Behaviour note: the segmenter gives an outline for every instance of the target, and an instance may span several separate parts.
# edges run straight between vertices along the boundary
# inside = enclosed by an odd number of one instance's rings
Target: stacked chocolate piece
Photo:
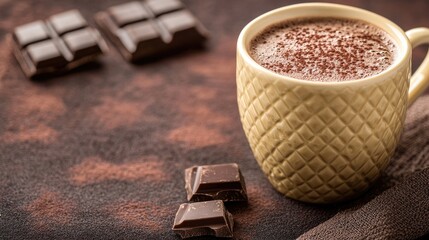
[[[187,192],[187,199],[190,201],[198,201],[194,203],[185,203],[180,206],[175,218],[173,230],[183,238],[198,236],[211,235],[218,237],[233,237],[233,219],[232,214],[227,211],[224,202],[243,202],[247,201],[247,193],[244,179],[237,164],[236,163],[227,164],[196,166],[189,168],[185,170],[185,188]]]

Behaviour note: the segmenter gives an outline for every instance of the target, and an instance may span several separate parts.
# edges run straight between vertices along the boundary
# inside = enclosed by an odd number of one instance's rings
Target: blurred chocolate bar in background
[[[124,58],[129,61],[134,61],[148,58],[154,56],[158,56],[176,50],[194,46],[200,45],[207,39],[208,33],[207,31],[191,12],[186,9],[183,3],[178,0],[146,0],[144,1],[135,1],[111,7],[105,11],[97,14],[95,18],[97,23],[104,31],[113,44]]]
[[[44,74],[60,73],[74,68],[94,60],[100,55],[107,51],[107,45],[95,28],[90,27],[78,10],[72,10],[54,15],[44,22],[40,20],[22,25],[15,28],[12,35],[13,45],[13,51],[23,71],[27,77],[32,77]]]

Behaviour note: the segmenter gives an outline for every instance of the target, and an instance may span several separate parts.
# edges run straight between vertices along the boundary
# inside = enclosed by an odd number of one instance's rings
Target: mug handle
[[[419,67],[414,73],[411,77],[410,81],[410,85],[408,97],[408,105],[410,106],[417,98],[420,95],[424,92],[425,88],[429,86],[429,50],[428,53],[423,61]],[[411,43],[413,49],[414,48],[423,44],[429,44],[429,28],[413,28],[415,29],[407,30],[406,34]]]

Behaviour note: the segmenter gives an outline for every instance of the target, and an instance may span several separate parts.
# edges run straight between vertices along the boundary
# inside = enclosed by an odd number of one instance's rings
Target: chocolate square
[[[29,44],[44,40],[50,38],[48,31],[45,24],[41,21],[34,21],[36,22],[29,23],[15,28],[14,35],[15,40],[18,44],[20,48],[24,48],[25,47]]]
[[[184,6],[182,2],[178,0],[147,0],[146,3],[155,16],[159,16],[159,15],[179,10],[183,8],[184,8]]]
[[[83,28],[87,26],[87,22],[86,21],[80,13],[79,11],[75,10],[72,10],[65,12],[54,15],[49,18],[50,23],[58,35],[62,35],[71,31],[77,30]]]
[[[122,27],[126,25],[147,19],[150,16],[148,12],[143,6],[143,5],[136,1],[115,6],[111,7],[107,10],[115,22],[118,26],[118,27]]]
[[[196,25],[196,20],[189,11],[185,10],[181,10],[183,11],[178,11],[171,13],[166,14],[159,17],[158,20],[159,23],[166,28],[171,35],[171,40],[170,40],[172,44],[180,45],[184,45],[202,41],[201,36],[198,31],[194,26]]]
[[[55,43],[51,40],[47,40],[45,41],[39,42],[32,44],[27,47],[27,52],[30,57],[36,68],[50,67],[61,66],[66,64],[67,62]]]
[[[82,57],[94,54],[101,52],[100,46],[97,41],[97,37],[93,30],[93,29],[88,28],[83,29],[71,32],[63,36],[64,41],[74,57],[74,58],[78,59]]]
[[[128,39],[129,38],[133,48],[127,47],[129,51],[133,53],[146,54],[155,49],[161,47],[165,44],[162,40],[156,25],[155,25],[149,21],[145,21],[143,22],[139,22],[125,27],[124,30],[127,34]]]

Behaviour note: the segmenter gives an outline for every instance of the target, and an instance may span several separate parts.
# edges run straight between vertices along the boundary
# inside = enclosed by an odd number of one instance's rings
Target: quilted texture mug
[[[242,31],[237,42],[237,70],[236,74],[239,111],[244,131],[259,165],[275,189],[289,197],[302,201],[316,203],[327,203],[336,202],[351,198],[361,193],[373,183],[387,165],[398,143],[402,131],[407,108],[427,86],[429,82],[429,55],[418,69],[411,77],[411,59],[412,47],[429,42],[429,28],[418,28],[405,32],[394,23],[379,15],[362,9],[342,5],[322,3],[305,3],[280,8],[267,13],[253,20]],[[389,34],[396,43],[398,49],[398,55],[392,65],[381,73],[365,78],[342,82],[320,82],[300,80],[277,74],[257,64],[249,55],[250,41],[267,26],[289,19],[302,17],[336,17],[363,20],[381,28]]]

